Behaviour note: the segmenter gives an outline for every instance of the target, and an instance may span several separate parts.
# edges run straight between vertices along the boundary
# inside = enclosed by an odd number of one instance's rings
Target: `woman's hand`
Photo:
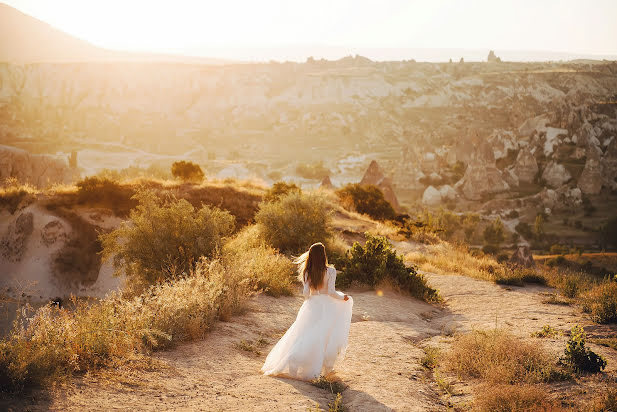
[[[344,299],[342,300],[347,301],[349,298],[349,296],[345,294],[344,297]]]

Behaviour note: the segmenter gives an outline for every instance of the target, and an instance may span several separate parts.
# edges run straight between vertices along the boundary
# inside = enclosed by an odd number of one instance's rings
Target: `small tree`
[[[115,276],[125,272],[127,277],[149,284],[164,280],[175,274],[185,273],[191,270],[202,256],[210,257],[221,247],[223,238],[231,234],[234,227],[234,217],[226,211],[204,206],[197,211],[187,200],[171,198],[163,201],[150,191],[140,191],[133,197],[140,203],[131,211],[129,220],[110,233],[99,235],[103,248],[103,257],[107,259],[113,257]]]
[[[544,223],[544,219],[542,215],[539,213],[536,217],[534,225],[534,235],[536,239],[541,240],[543,239],[545,234]]]
[[[200,166],[195,163],[184,161],[173,162],[171,170],[173,177],[185,181],[200,181],[204,179],[204,174]]]
[[[503,224],[500,218],[497,218],[494,222],[486,227],[483,233],[485,242],[488,245],[499,246],[505,239],[504,229]]]
[[[291,183],[289,184],[285,182],[281,181],[273,184],[272,188],[267,191],[263,198],[264,202],[270,202],[277,201],[280,197],[292,192],[301,193],[301,189],[295,184]]]

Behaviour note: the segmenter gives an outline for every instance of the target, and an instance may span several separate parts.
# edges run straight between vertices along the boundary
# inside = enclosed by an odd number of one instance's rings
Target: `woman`
[[[305,286],[303,292],[305,300],[298,313],[296,320],[270,352],[262,368],[265,375],[279,375],[302,380],[310,380],[329,373],[333,370],[336,361],[343,358],[346,350],[351,319],[353,302],[350,296],[335,291],[336,270],[327,264],[327,256],[323,243],[317,243],[293,262],[298,264],[299,277]]]

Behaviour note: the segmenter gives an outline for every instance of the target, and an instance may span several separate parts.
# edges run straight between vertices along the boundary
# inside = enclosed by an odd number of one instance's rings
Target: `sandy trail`
[[[550,288],[535,286],[509,288],[461,276],[426,274],[430,283],[439,289],[446,303],[441,307],[386,291],[381,297],[374,292],[352,292],[355,302],[347,357],[337,368],[337,375],[347,388],[343,393],[343,403],[350,411],[429,411],[446,410],[446,402],[441,391],[420,364],[423,353],[421,345],[447,342],[452,332],[481,328],[505,327],[523,338],[547,324],[564,331],[577,323],[586,325],[576,307],[542,304]],[[333,399],[331,392],[304,382],[262,376],[259,370],[269,350],[294,320],[302,301],[300,296],[277,298],[260,295],[250,300],[248,311],[229,322],[221,322],[201,341],[183,344],[172,350],[154,354],[156,364],[149,370],[116,370],[79,378],[53,393],[50,400],[28,403],[29,410],[93,411],[98,410],[146,410],[259,411],[286,410],[305,411],[317,405],[324,410]],[[593,347],[609,359],[608,371],[615,370],[617,357],[612,349]],[[543,344],[562,351],[565,337],[550,340],[542,339]],[[249,342],[255,351],[239,348],[241,341]]]

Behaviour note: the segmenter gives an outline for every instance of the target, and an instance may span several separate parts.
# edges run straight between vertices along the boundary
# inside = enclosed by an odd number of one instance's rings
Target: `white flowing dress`
[[[334,365],[344,357],[347,345],[352,313],[353,301],[351,297],[345,302],[343,293],[335,291],[336,270],[328,266],[324,279],[322,290],[311,290],[305,275],[303,292],[305,299],[298,313],[296,320],[269,353],[262,369],[265,375],[278,375],[303,380],[310,380],[329,373],[334,369]]]

